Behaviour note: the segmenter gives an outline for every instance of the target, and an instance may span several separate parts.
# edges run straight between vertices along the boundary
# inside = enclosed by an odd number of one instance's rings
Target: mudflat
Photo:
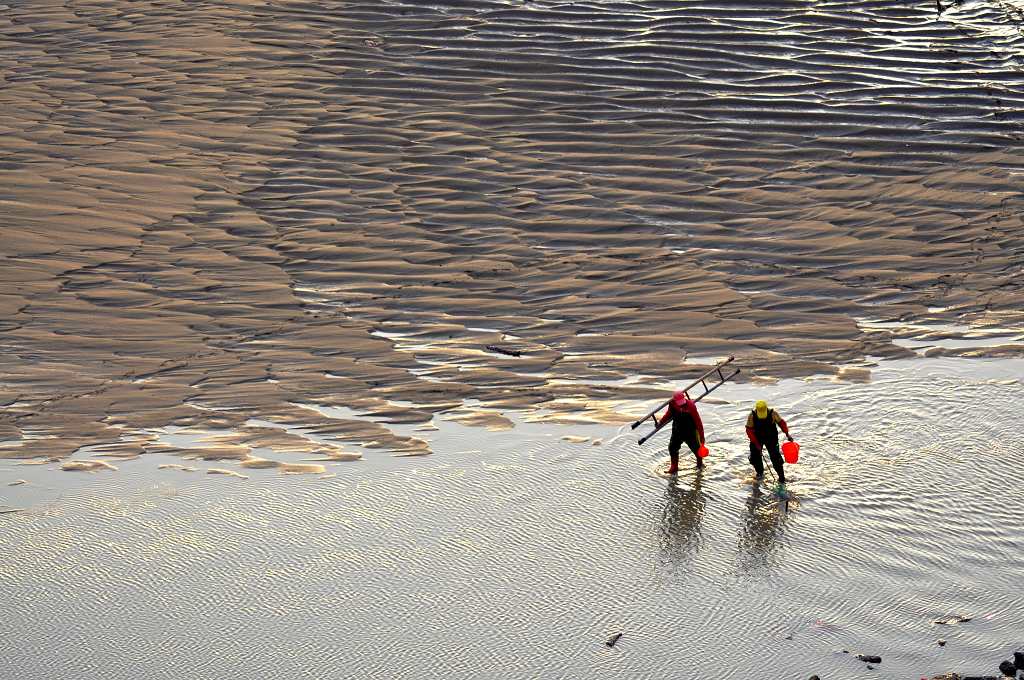
[[[1021,643],[1024,504],[1019,497],[1021,376],[1024,347],[1024,37],[1019,2],[756,1],[512,1],[6,0],[0,9],[0,649],[11,677],[67,679],[332,678],[915,677],[950,672],[987,675]],[[712,449],[704,472],[663,478],[664,435],[640,449],[625,424],[726,355],[744,371],[701,405]],[[751,477],[742,425],[755,398],[781,409],[804,447],[784,492]]]
[[[407,456],[431,451],[423,439],[389,430],[388,421],[428,423],[437,414],[497,429],[510,427],[509,410],[621,423],[620,402],[656,397],[651,381],[680,379],[729,354],[738,355],[746,380],[826,373],[864,379],[864,358],[912,356],[912,349],[893,340],[948,334],[949,323],[1003,334],[997,348],[934,348],[944,354],[1021,354],[1023,237],[1020,19],[1002,3],[957,4],[939,13],[931,3],[736,3],[380,2],[68,2],[7,4],[0,17],[0,205],[0,344],[2,458],[67,457],[87,445],[125,456],[167,449],[152,432],[167,426],[233,430],[225,456],[240,458],[257,443],[282,453],[345,455],[345,442]],[[309,406],[352,408],[347,417],[329,417]]]

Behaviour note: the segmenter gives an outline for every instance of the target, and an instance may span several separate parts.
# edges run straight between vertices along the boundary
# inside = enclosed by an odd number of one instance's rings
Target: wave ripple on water
[[[704,407],[713,456],[703,476],[686,469],[674,483],[653,473],[664,455],[663,438],[640,450],[630,437],[602,446],[565,441],[551,425],[523,424],[505,436],[482,439],[475,428],[451,423],[437,434],[441,457],[367,461],[356,475],[315,482],[254,469],[250,481],[167,477],[155,486],[142,458],[110,481],[88,481],[22,513],[5,516],[1,567],[9,632],[0,635],[0,649],[12,674],[31,677],[44,647],[48,678],[161,678],[273,673],[282,678],[316,675],[359,678],[430,677],[721,677],[833,675],[850,678],[904,678],[949,671],[979,673],[1016,643],[1024,610],[1019,596],[1024,501],[1011,489],[1020,450],[1014,411],[1021,385],[999,374],[1009,369],[1021,374],[1020,362],[928,362],[885,369],[874,384],[783,383],[773,397],[803,444],[800,464],[789,467],[788,503],[770,485],[751,486],[741,425],[754,388],[734,388],[735,401]],[[883,666],[870,671],[842,650],[883,655]],[[607,425],[574,428],[588,437],[607,435]],[[125,654],[146,656],[145,668],[122,664]],[[26,494],[49,494],[43,473]],[[602,644],[614,632],[625,633],[613,650]],[[972,617],[969,623],[936,625],[957,615]],[[66,644],[51,645],[55,625]]]

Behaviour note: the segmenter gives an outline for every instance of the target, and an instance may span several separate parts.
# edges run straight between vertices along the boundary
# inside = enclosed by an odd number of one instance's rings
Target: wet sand
[[[1024,317],[1024,50],[1021,10],[1008,2],[964,1],[938,13],[934,2],[514,2],[510,0],[323,2],[52,1],[0,6],[0,571],[0,653],[11,676],[68,679],[256,677],[777,677],[909,678],[951,671],[986,674],[1020,642],[1023,508],[1017,490]],[[683,382],[730,354],[744,372],[702,405],[713,451],[706,473],[663,479],[664,436],[642,448],[621,428]],[[752,400],[766,396],[790,418],[804,447],[787,504],[749,478],[741,422]],[[872,671],[843,651],[884,656]]]
[[[396,434],[388,423],[453,418],[502,431],[516,411],[621,423],[620,402],[657,398],[662,389],[730,353],[740,358],[744,379],[840,373],[873,357],[910,357],[906,323],[1008,329],[997,354],[1020,356],[1023,276],[1020,24],[1003,3],[965,3],[937,15],[933,3],[596,3],[513,2],[421,3],[79,2],[9,3],[0,17],[2,242],[0,458],[66,458],[91,445],[122,455],[167,451],[152,431],[170,426],[235,432],[231,446],[270,445],[282,462],[314,451],[327,459],[352,445],[403,456],[431,452],[422,436]],[[350,408],[347,417],[327,417],[310,406]],[[519,358],[487,349],[488,344],[520,352]]]

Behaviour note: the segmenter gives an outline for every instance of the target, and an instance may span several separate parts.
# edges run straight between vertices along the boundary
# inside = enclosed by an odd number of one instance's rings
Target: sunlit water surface
[[[1,649],[6,677],[67,679],[272,677],[281,678],[630,678],[761,677],[906,678],[953,670],[988,672],[1020,642],[1024,621],[1024,497],[1020,494],[1022,361],[918,360],[877,368],[872,382],[789,381],[765,388],[731,385],[719,393],[731,402],[703,406],[712,449],[708,470],[698,477],[688,466],[674,483],[658,475],[665,438],[638,449],[634,435],[603,426],[558,427],[533,422],[503,434],[442,422],[432,443],[438,455],[409,459],[374,455],[330,468],[338,476],[324,479],[251,469],[249,480],[157,469],[157,455],[122,463],[118,472],[65,473],[7,462],[0,468],[1,502],[24,510],[0,515]],[[770,480],[753,486],[745,460],[743,413],[756,396],[768,396],[790,422],[803,446],[799,465],[789,467],[791,499],[778,497]],[[882,655],[882,665],[871,670],[852,656],[859,652]],[[959,614],[971,620],[943,626],[933,622]],[[612,649],[604,641],[617,631],[624,634]]]

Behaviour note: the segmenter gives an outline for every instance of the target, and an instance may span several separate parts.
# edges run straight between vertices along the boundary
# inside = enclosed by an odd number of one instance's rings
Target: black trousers
[[[777,475],[779,483],[785,484],[785,477],[783,466],[784,462],[780,452],[778,441],[764,444],[763,446],[768,452],[771,463]],[[758,476],[763,475],[764,470],[761,452],[763,445],[756,445],[750,441],[750,452],[749,461],[754,468]]]
[[[697,454],[700,445],[698,441],[697,433],[695,429],[689,431],[673,430],[669,443],[669,452],[671,461],[673,465],[677,465],[679,453],[682,443],[685,442],[695,456],[698,466],[704,463]]]

